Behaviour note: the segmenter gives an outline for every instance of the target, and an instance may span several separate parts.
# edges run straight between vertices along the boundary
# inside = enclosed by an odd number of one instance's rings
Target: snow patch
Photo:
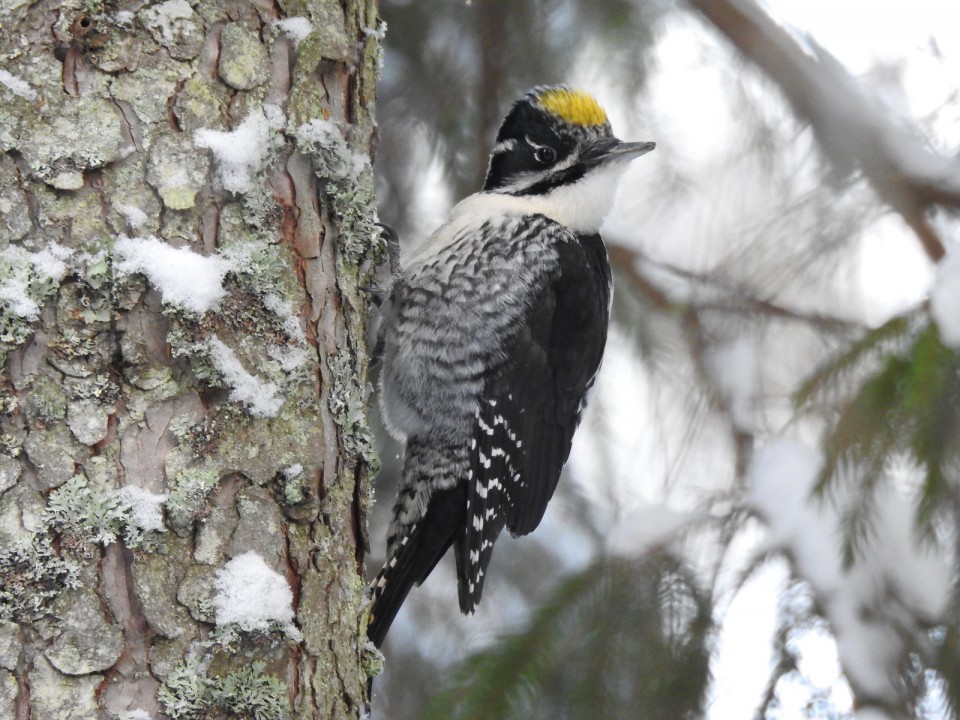
[[[285,300],[275,293],[268,293],[263,298],[264,306],[278,317],[282,319],[284,331],[293,339],[299,341],[305,341],[306,338],[302,328],[299,316],[295,314],[289,302]]]
[[[29,320],[36,320],[39,316],[39,305],[29,297],[28,284],[23,278],[13,277],[0,283],[0,300],[8,311],[14,315]]]
[[[122,711],[119,715],[119,720],[153,720],[153,716],[145,710],[141,709],[133,709],[135,710]]]
[[[944,343],[956,349],[960,349],[960,251],[953,249],[940,261],[937,267],[935,282],[931,294],[930,304],[933,317],[937,324],[940,335]]]
[[[223,278],[233,268],[229,262],[220,257],[200,255],[185,247],[175,248],[152,236],[131,238],[121,235],[114,246],[114,254],[119,260],[114,267],[122,275],[142,272],[163,297],[163,301],[201,314],[215,308],[226,292],[222,285]]]
[[[128,224],[131,229],[135,230],[139,228],[147,221],[148,217],[144,211],[138,207],[133,205],[126,204],[121,205],[116,208],[126,219]]]
[[[271,358],[277,361],[283,371],[289,373],[306,364],[310,358],[310,353],[307,347],[305,334],[302,328],[300,319],[294,312],[290,303],[274,293],[269,293],[263,296],[263,305],[282,321],[284,330],[291,339],[295,341],[297,345],[271,345],[267,351]]]
[[[178,30],[184,21],[193,25],[194,10],[187,0],[167,0],[167,1],[154,6],[145,11],[146,15],[161,33],[165,46],[174,43],[178,36]]]
[[[731,342],[712,349],[707,358],[708,367],[726,404],[727,410],[734,424],[738,429],[749,430],[755,426],[753,411],[756,397],[758,372],[757,349],[753,340],[745,335],[741,335]]]
[[[261,556],[255,552],[249,551],[234,558],[217,570],[213,603],[217,624],[235,624],[244,630],[268,631],[272,622],[278,623],[291,638],[299,640],[302,636],[293,623],[294,617],[292,606],[293,596],[287,580],[269,567]]]
[[[847,497],[843,490],[855,487],[855,480],[840,478],[830,501],[810,498],[824,462],[819,454],[802,445],[782,438],[773,440],[756,453],[750,469],[751,484],[747,502],[768,525],[768,546],[785,551],[794,561],[798,574],[809,582],[815,592],[836,637],[839,658],[852,685],[871,696],[893,699],[896,673],[903,649],[903,633],[912,626],[910,618],[917,617],[933,624],[943,615],[949,602],[951,561],[931,544],[917,545],[911,504],[891,488],[881,488],[876,495],[875,524],[884,530],[865,540],[853,565],[846,570],[842,565],[843,514],[855,498]],[[919,639],[924,635],[915,627]]]
[[[40,309],[36,301],[31,297],[30,287],[31,283],[53,281],[59,282],[67,272],[68,268],[66,261],[72,256],[73,251],[52,241],[47,247],[35,252],[30,252],[19,246],[10,246],[0,252],[0,265],[8,265],[11,275],[0,284],[0,297],[6,310],[15,315],[28,320],[36,320],[39,316]]]
[[[202,128],[193,133],[196,146],[211,149],[217,162],[218,177],[226,190],[237,193],[247,193],[254,189],[252,174],[263,165],[268,145],[271,123],[263,109],[255,109],[249,113],[234,131],[220,131]],[[271,110],[271,116],[276,116],[275,112]]]
[[[161,495],[155,494],[143,488],[135,486],[124,486],[114,493],[121,502],[131,507],[131,516],[135,524],[143,531],[165,531],[163,519],[162,506],[169,496],[165,494]]]
[[[306,17],[290,17],[275,22],[274,25],[279,29],[293,42],[296,48],[313,30],[313,24]]]
[[[313,142],[322,147],[327,147],[344,141],[339,128],[334,121],[322,119],[314,118],[300,125],[297,130],[297,134],[302,140]]]
[[[73,251],[52,241],[47,247],[34,253],[27,253],[27,258],[34,267],[34,271],[42,277],[58,281],[62,279],[68,269],[66,262],[73,255]]]
[[[363,26],[362,25],[361,30],[365,36],[370,37],[379,41],[384,41],[387,31],[387,22],[381,19],[377,27]]]
[[[27,82],[20,78],[3,69],[0,69],[0,83],[6,87],[16,95],[27,100],[32,102],[37,100],[38,96],[36,92]]]
[[[220,372],[227,384],[231,386],[230,399],[247,405],[252,414],[261,417],[276,417],[283,403],[279,388],[275,383],[263,380],[247,371],[231,348],[216,337],[210,337],[208,341],[209,350],[216,369]]]
[[[357,182],[365,171],[370,168],[370,160],[366,154],[355,152],[349,149],[339,126],[334,121],[315,118],[299,125],[295,132],[298,142],[312,144],[327,151],[330,156],[331,168],[327,168],[335,174],[349,181]]]
[[[282,473],[285,479],[290,480],[300,476],[303,472],[303,466],[299,462],[284,469]]]
[[[286,123],[286,116],[282,108],[278,105],[274,103],[265,103],[263,106],[263,112],[270,130],[280,130],[284,128]]]
[[[267,350],[268,355],[277,362],[282,370],[288,374],[303,366],[309,361],[310,353],[306,348],[298,346],[291,346],[271,345]]]

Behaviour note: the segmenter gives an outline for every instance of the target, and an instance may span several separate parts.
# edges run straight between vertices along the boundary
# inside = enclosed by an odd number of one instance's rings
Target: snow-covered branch
[[[862,86],[837,59],[808,36],[802,36],[779,24],[751,0],[690,0],[691,4],[744,54],[776,82],[799,114],[809,120],[826,153],[839,168],[845,170],[858,167],[881,197],[905,219],[932,260],[937,261],[944,256],[944,244],[927,219],[927,212],[937,205],[960,209],[960,167],[955,161],[938,155]]]

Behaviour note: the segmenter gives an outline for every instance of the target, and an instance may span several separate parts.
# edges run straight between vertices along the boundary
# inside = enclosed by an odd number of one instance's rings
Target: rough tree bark
[[[374,96],[380,51],[376,0],[242,0],[134,2],[0,0],[0,557],[0,720],[88,718],[358,718],[366,702],[366,679],[378,661],[361,640],[365,519],[374,456],[366,423],[365,284],[378,260],[371,171]],[[230,562],[259,555],[249,576]],[[245,587],[263,593],[262,604],[243,597]],[[246,585],[231,584],[229,566]]]

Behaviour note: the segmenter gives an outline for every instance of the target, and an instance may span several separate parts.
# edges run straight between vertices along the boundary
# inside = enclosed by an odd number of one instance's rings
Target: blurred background
[[[411,593],[385,644],[386,671],[373,682],[376,720],[435,718],[954,718],[960,696],[960,618],[956,591],[960,476],[960,254],[952,250],[960,228],[960,5],[942,0],[633,0],[381,0],[387,31],[378,105],[380,141],[376,159],[380,219],[396,228],[408,247],[437,227],[455,202],[479,188],[497,126],[512,102],[532,86],[562,82],[589,90],[606,108],[618,138],[657,141],[657,150],[632,164],[603,232],[616,276],[613,318],[604,364],[558,490],[539,529],[527,538],[499,540],[478,614],[465,619],[458,611],[452,558],[446,557],[423,586]],[[369,571],[380,565],[401,450],[382,433]]]

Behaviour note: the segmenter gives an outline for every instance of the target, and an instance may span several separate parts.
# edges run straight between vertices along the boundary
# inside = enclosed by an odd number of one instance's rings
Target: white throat
[[[594,234],[598,231],[605,218],[613,208],[616,190],[621,176],[628,166],[628,162],[615,162],[607,164],[588,173],[575,183],[558,187],[543,195],[533,196],[525,196],[519,198],[537,207],[537,211],[564,225],[575,232],[585,234]]]
[[[433,256],[439,248],[450,244],[464,233],[480,227],[485,221],[500,214],[513,214],[520,215],[541,214],[580,234],[595,234],[612,208],[619,179],[628,166],[628,162],[613,162],[589,173],[575,183],[555,189],[544,195],[517,196],[496,192],[479,192],[464,199],[453,208],[445,223],[421,243],[404,255],[403,264],[406,269],[414,267]]]

